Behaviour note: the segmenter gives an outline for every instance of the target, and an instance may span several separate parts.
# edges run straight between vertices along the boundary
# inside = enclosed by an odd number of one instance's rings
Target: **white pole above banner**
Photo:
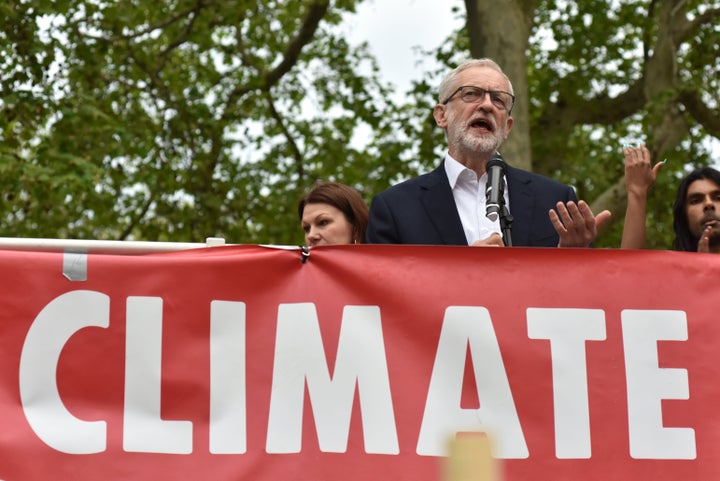
[[[42,251],[74,253],[102,253],[132,255],[137,255],[156,252],[164,252],[218,246],[225,245],[224,238],[208,237],[205,243],[134,241],[92,240],[66,239],[24,238],[16,238],[0,237],[0,249],[7,250]]]

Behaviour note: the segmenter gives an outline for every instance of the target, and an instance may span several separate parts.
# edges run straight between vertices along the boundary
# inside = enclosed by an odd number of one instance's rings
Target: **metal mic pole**
[[[511,233],[512,225],[513,218],[508,209],[503,198],[500,202],[501,207],[500,210],[500,223],[503,239],[504,244],[509,247],[512,246],[512,237]]]

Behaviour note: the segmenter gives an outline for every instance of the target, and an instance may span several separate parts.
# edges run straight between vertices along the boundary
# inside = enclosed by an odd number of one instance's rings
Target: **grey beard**
[[[466,131],[457,131],[454,139],[454,144],[458,146],[460,150],[472,154],[482,153],[491,155],[494,154],[502,143],[502,137],[498,135],[501,132],[496,132],[488,136],[475,136],[471,135]]]

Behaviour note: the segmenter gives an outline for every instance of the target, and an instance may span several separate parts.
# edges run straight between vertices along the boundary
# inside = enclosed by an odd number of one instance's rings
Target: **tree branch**
[[[131,221],[121,233],[118,240],[126,240],[139,222],[139,221],[143,219],[154,201],[154,197],[152,191],[151,191],[149,196],[147,200],[140,211],[137,215],[132,217]]]
[[[282,117],[275,107],[272,97],[269,92],[265,91],[264,96],[268,104],[270,110],[271,116],[278,124],[289,145],[296,164],[296,171],[300,178],[303,179],[305,175],[304,168],[304,157],[293,137],[287,128]]]
[[[313,38],[322,18],[326,15],[329,8],[329,0],[317,0],[311,3],[304,19],[301,27],[294,39],[288,45],[283,55],[283,59],[280,64],[264,76],[264,88],[267,89],[277,83],[281,77],[291,69],[295,65],[304,46],[310,42]]]
[[[625,92],[615,97],[603,96],[590,99],[571,111],[567,109],[561,113],[563,116],[567,115],[574,120],[573,124],[594,124],[609,125],[622,120],[635,113],[645,105],[646,99],[643,93],[645,82],[644,78],[640,78],[633,83]]]
[[[587,100],[571,102],[559,97],[557,102],[547,104],[542,116],[535,121],[534,129],[540,131],[543,135],[533,135],[533,141],[534,145],[533,154],[537,167],[537,172],[546,175],[550,175],[556,170],[562,168],[563,158],[557,155],[558,139],[567,138],[576,126],[589,124],[604,125],[611,125],[624,119],[642,109],[646,101],[644,90],[644,79],[640,78],[623,93],[615,97],[599,97]]]
[[[311,42],[322,19],[327,14],[329,7],[329,0],[316,0],[311,3],[300,28],[297,34],[289,43],[283,55],[283,60],[272,70],[268,72],[262,72],[262,78],[260,84],[255,84],[239,86],[228,95],[227,105],[230,106],[234,104],[238,98],[255,89],[259,88],[264,91],[268,91],[295,65],[304,46]],[[229,115],[232,109],[227,108],[223,116]]]
[[[106,37],[102,35],[95,35],[88,33],[83,33],[78,30],[78,36],[89,38],[96,40],[101,40],[113,43],[123,40],[129,40],[146,35],[158,29],[163,29],[184,18],[192,13],[209,5],[209,3],[206,3],[200,0],[195,6],[175,14],[165,19],[133,33],[129,34],[123,34]]]
[[[697,92],[692,91],[690,92],[682,92],[678,99],[687,109],[694,119],[701,124],[709,134],[720,139],[720,116],[716,110],[709,108],[701,99]]]
[[[688,40],[699,28],[707,24],[712,26],[719,17],[720,19],[720,8],[717,9],[710,9],[699,15],[692,20],[684,22],[683,28],[677,29],[674,39],[676,45]]]
[[[625,186],[625,179],[623,175],[612,185],[602,193],[590,204],[591,209],[595,214],[604,210],[608,210],[613,214],[609,221],[603,226],[607,229],[614,223],[622,220],[624,216],[624,211],[627,200],[627,192]]]
[[[183,30],[181,35],[178,37],[165,48],[160,55],[164,59],[159,69],[160,71],[168,61],[168,54],[181,45],[186,42],[192,32],[193,26],[197,20],[199,13],[205,6],[202,0],[200,0],[193,9],[186,13],[189,17],[189,21]]]

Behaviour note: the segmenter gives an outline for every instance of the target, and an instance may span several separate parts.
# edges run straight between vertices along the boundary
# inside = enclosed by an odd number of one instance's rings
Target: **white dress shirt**
[[[493,222],[486,217],[486,193],[487,173],[483,174],[479,179],[474,171],[469,169],[451,157],[449,153],[445,157],[444,163],[445,169],[466,237],[468,241],[468,245],[472,245],[475,241],[488,238],[493,232],[502,235],[499,219]],[[503,194],[506,207],[510,210],[508,190],[506,186]]]

